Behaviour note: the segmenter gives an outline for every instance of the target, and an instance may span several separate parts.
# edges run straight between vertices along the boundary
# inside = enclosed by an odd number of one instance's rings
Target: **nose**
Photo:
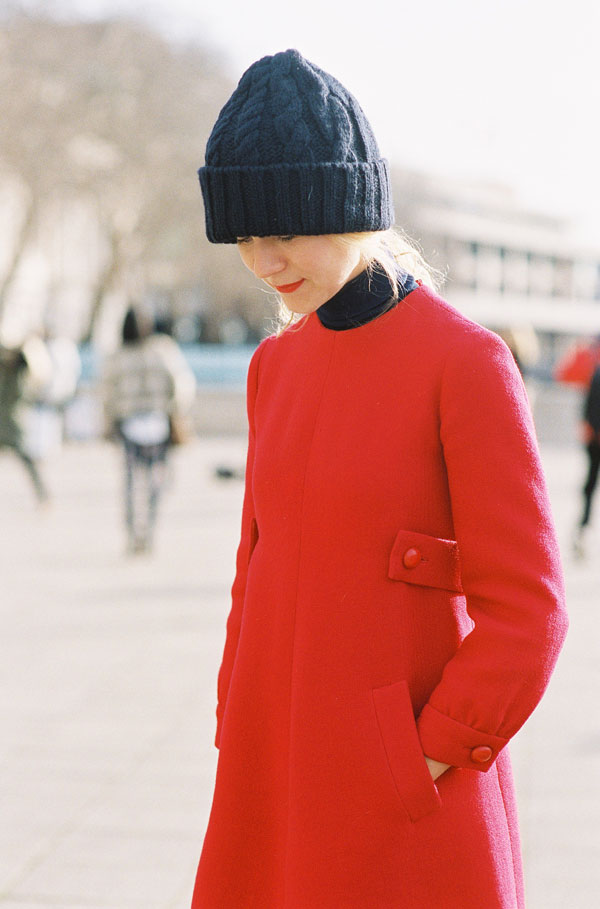
[[[252,245],[253,261],[252,266],[252,270],[259,279],[267,281],[268,278],[280,273],[286,269],[286,261],[276,243],[269,238],[254,238]]]

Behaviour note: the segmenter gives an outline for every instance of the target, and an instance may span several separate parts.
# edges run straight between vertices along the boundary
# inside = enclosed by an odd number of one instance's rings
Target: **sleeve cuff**
[[[485,772],[491,767],[501,749],[506,745],[508,740],[478,730],[458,722],[426,704],[416,722],[424,754],[433,759],[457,767]]]

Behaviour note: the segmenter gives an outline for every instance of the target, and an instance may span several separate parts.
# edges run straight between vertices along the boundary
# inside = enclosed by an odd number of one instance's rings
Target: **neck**
[[[317,314],[324,327],[333,330],[345,330],[358,327],[367,323],[392,308],[411,291],[418,286],[413,277],[400,270],[397,275],[398,291],[396,296],[391,280],[383,270],[375,266],[371,271],[365,270],[346,284],[329,300],[317,309]]]

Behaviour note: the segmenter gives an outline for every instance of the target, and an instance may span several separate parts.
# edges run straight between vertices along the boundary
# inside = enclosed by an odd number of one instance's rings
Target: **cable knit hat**
[[[290,50],[256,61],[244,74],[233,94],[221,111],[207,144],[205,166],[198,171],[204,200],[208,240],[215,243],[232,243],[243,236],[311,235],[384,230],[394,223],[388,163],[381,156],[371,128],[356,99],[335,79],[302,57],[298,50]]]

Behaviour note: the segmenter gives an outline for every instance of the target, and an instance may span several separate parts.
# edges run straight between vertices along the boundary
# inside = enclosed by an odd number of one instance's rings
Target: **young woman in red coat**
[[[530,714],[544,691],[566,631],[559,555],[527,399],[511,353],[497,336],[463,317],[407,269],[407,247],[389,231],[393,218],[388,170],[363,112],[345,88],[293,50],[257,61],[245,74],[215,124],[200,173],[209,241],[237,244],[245,265],[279,295],[296,322],[260,344],[251,362],[248,380],[249,442],[241,541],[218,689],[217,742],[220,751],[213,805],[196,880],[192,909],[469,909],[523,907],[522,873],[513,788],[506,744]]]

